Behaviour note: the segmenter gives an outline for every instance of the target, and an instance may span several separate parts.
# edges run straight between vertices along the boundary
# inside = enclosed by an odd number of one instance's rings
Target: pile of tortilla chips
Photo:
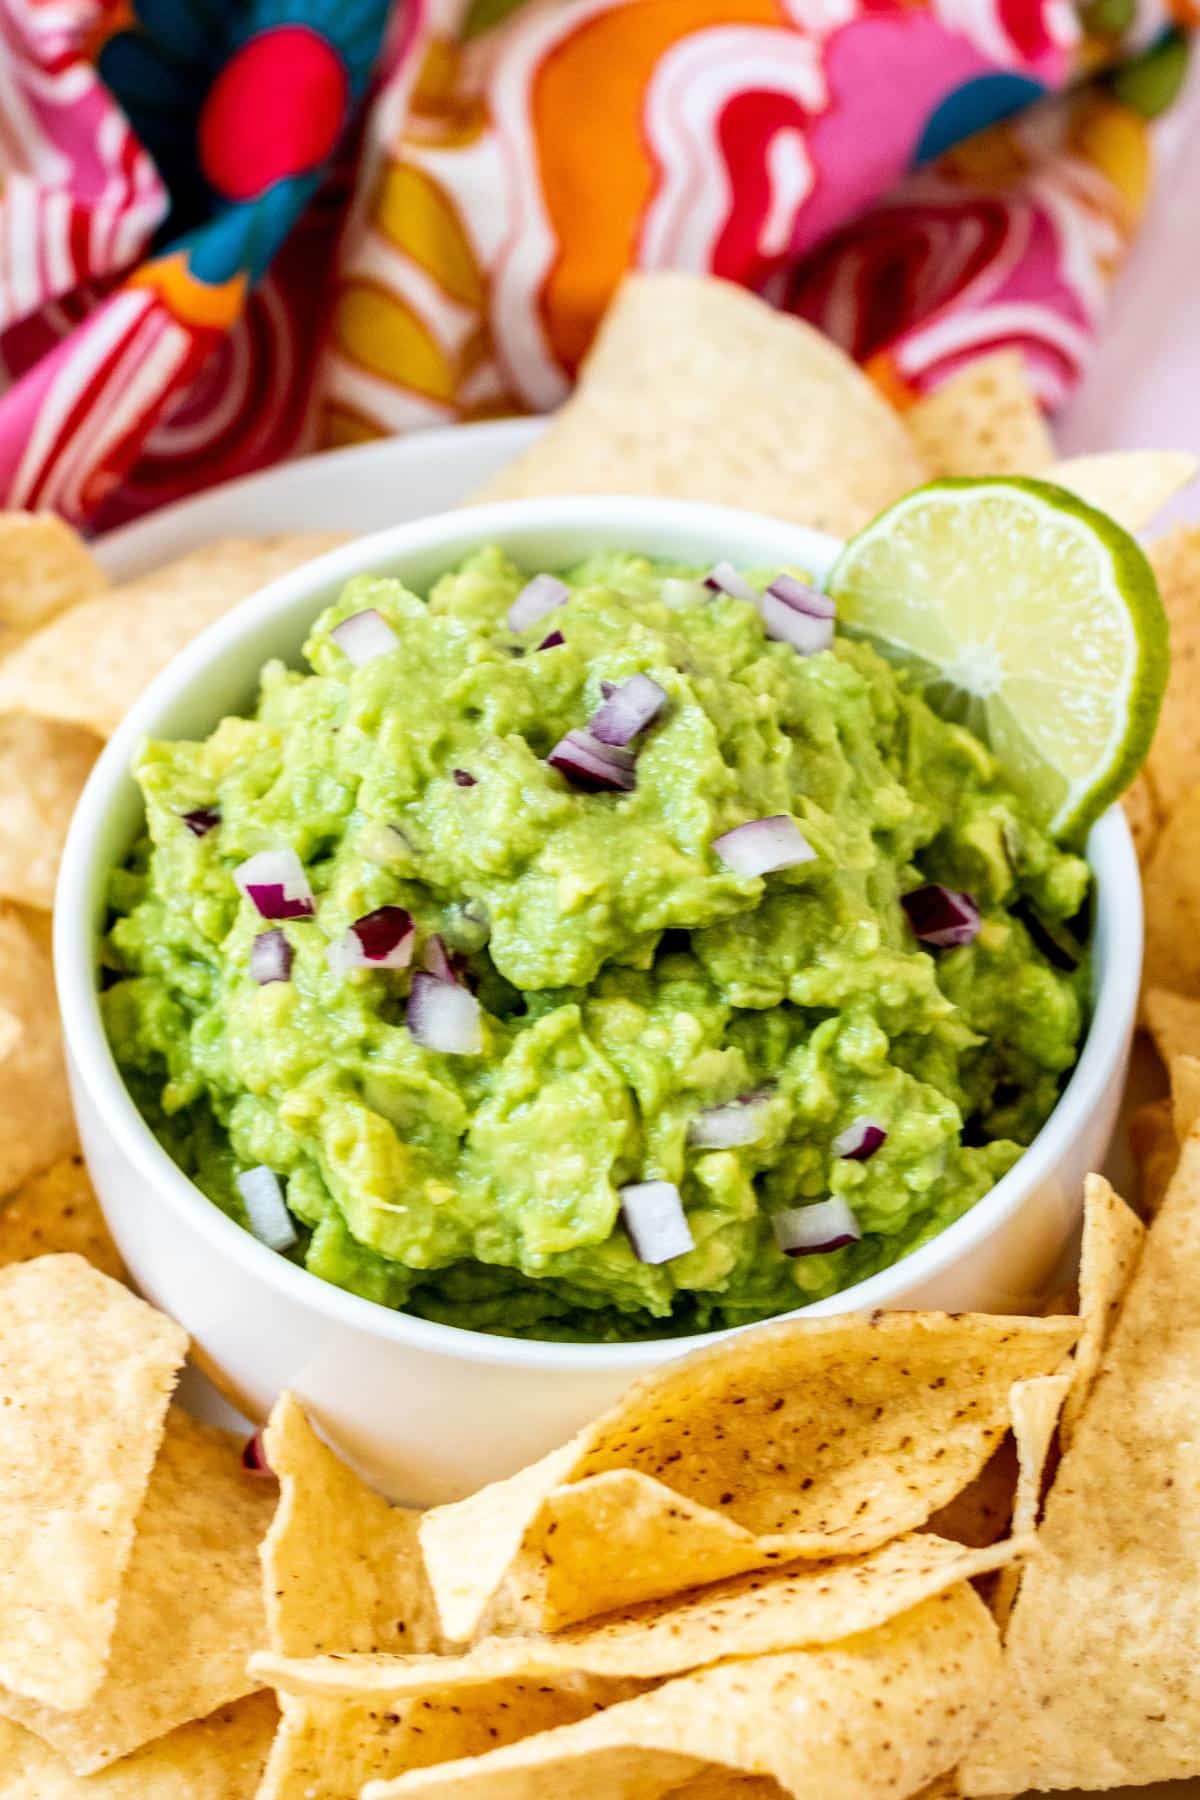
[[[1200,1773],[1200,976],[1200,724],[1189,682],[1200,652],[1200,531],[1178,531],[1150,550],[1174,633],[1172,679],[1150,762],[1125,802],[1147,878],[1147,1026],[1170,1079],[1131,1124],[1149,1230],[1098,1177],[1088,1183],[1078,1305],[1037,1321],[913,1315],[775,1324],[668,1367],[530,1470],[420,1517],[366,1488],[285,1395],[264,1434],[270,1476],[243,1467],[240,1445],[171,1404],[184,1334],[131,1294],[76,1148],[48,956],[49,907],[68,817],[99,747],[152,676],[201,629],[253,590],[337,541],[332,535],[221,542],[116,588],[72,531],[48,516],[0,515],[0,1626],[0,1629],[0,1800],[369,1800],[438,1795],[496,1800],[780,1800],[873,1800],[1118,1786]],[[754,508],[845,535],[912,486],[939,474],[1014,473],[1056,480],[1137,531],[1196,473],[1192,457],[1146,452],[1059,461],[1017,355],[982,359],[903,414],[819,334],[721,282],[664,274],[627,281],[564,411],[479,498],[589,491],[653,493]]]

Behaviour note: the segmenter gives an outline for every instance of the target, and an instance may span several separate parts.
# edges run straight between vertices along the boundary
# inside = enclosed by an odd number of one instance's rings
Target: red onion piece
[[[706,1108],[690,1121],[687,1130],[687,1141],[695,1147],[705,1149],[729,1149],[752,1144],[760,1140],[765,1129],[768,1101],[762,1096],[748,1096],[745,1100],[740,1099]]]
[[[314,897],[305,872],[294,850],[287,848],[280,850],[263,851],[247,859],[234,870],[234,879],[239,889],[254,905],[262,917],[272,921],[312,917],[315,911]]]
[[[470,788],[477,784],[477,779],[469,771],[456,767],[452,772],[454,781],[457,786],[464,788]]]
[[[800,865],[815,859],[816,854],[794,821],[786,814],[748,822],[725,833],[713,841],[712,848],[723,863],[740,877],[749,878]]]
[[[722,592],[732,597],[757,605],[760,598],[759,593],[748,580],[727,561],[722,561],[714,565],[705,578],[706,587],[714,591]]]
[[[636,1256],[643,1263],[657,1265],[681,1256],[694,1248],[694,1239],[686,1218],[678,1189],[673,1183],[656,1180],[623,1186],[619,1191],[621,1218]]]
[[[354,921],[341,939],[330,944],[327,953],[331,968],[340,974],[351,968],[384,969],[401,969],[409,966],[415,945],[415,927],[411,916],[403,907],[386,905]]]
[[[667,691],[645,674],[636,674],[611,690],[589,721],[588,729],[594,739],[607,746],[626,746],[655,719],[667,701]]]
[[[256,1477],[274,1479],[274,1474],[266,1454],[263,1431],[259,1430],[246,1439],[241,1452],[241,1466],[250,1474]]]
[[[217,808],[203,807],[179,815],[187,828],[196,838],[202,838],[221,823],[221,813]]]
[[[578,729],[568,733],[549,754],[546,761],[565,775],[572,785],[586,790],[630,792],[635,788],[634,758],[632,753],[618,747],[601,744],[586,730]]]
[[[507,621],[509,629],[515,633],[522,633],[544,616],[566,603],[569,598],[570,591],[566,584],[554,576],[543,573],[535,576],[526,584],[508,610]]]
[[[914,933],[921,942],[935,948],[952,948],[971,943],[978,934],[982,922],[978,906],[969,894],[933,882],[901,896],[901,903],[908,917]]]
[[[452,958],[446,949],[441,937],[435,934],[427,940],[423,953],[422,961],[425,970],[439,979],[460,986],[460,976]]]
[[[269,1248],[280,1251],[290,1248],[297,1240],[297,1234],[284,1200],[281,1184],[277,1175],[263,1164],[240,1173],[236,1178],[236,1184],[244,1204],[251,1232]]]
[[[832,620],[836,613],[835,604],[829,597],[807,583],[792,575],[781,573],[770,582],[766,592],[794,611],[822,619]]]
[[[841,1159],[859,1161],[868,1161],[887,1139],[888,1133],[885,1127],[874,1120],[864,1117],[856,1119],[843,1131],[834,1138],[831,1147],[834,1154]]]
[[[332,628],[330,635],[354,666],[363,666],[396,647],[399,641],[397,635],[375,608],[368,608],[348,617]]]
[[[854,1213],[842,1198],[835,1196],[818,1203],[786,1210],[775,1215],[772,1224],[778,1246],[786,1255],[799,1256],[831,1251],[860,1240],[862,1233]]]
[[[277,927],[255,937],[250,948],[248,963],[250,975],[255,982],[261,985],[290,981],[293,962],[293,950],[281,929]]]
[[[561,646],[566,643],[564,635],[560,630],[554,629],[535,647],[538,652]]]
[[[482,1051],[481,1011],[477,999],[464,987],[422,971],[413,976],[405,1021],[413,1040],[424,1047],[448,1054],[477,1055]]]
[[[807,611],[795,609],[769,591],[761,598],[760,611],[767,636],[773,640],[787,643],[801,655],[813,655],[829,649],[833,643],[834,627],[832,617],[817,617]]]

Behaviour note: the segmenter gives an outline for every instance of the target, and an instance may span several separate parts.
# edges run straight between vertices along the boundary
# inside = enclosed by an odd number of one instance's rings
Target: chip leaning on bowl
[[[358,578],[312,630],[306,672],[268,665],[254,718],[226,718],[204,743],[151,743],[138,762],[149,831],[112,879],[104,1016],[125,1080],[167,1149],[215,1202],[318,1274],[365,1296],[461,1326],[545,1336],[611,1339],[705,1329],[764,1317],[849,1286],[941,1230],[991,1187],[1044,1122],[1076,1057],[1086,1015],[1087,959],[1066,929],[1088,900],[1087,864],[1053,844],[974,735],[940,719],[871,647],[834,634],[824,606],[793,576],[762,601],[777,572],[709,577],[612,552],[535,582],[497,549],[480,549],[420,599],[393,580]]]

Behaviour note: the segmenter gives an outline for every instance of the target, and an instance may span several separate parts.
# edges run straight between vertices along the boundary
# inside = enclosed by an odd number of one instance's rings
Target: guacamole
[[[541,1336],[610,1339],[702,1330],[758,1319],[827,1295],[896,1260],[961,1216],[1008,1169],[1047,1117],[1075,1060],[1086,1016],[1087,966],[1078,942],[1090,871],[1046,837],[989,752],[967,729],[936,717],[908,679],[861,641],[770,637],[769,574],[713,581],[633,555],[606,553],[536,584],[498,549],[480,549],[420,597],[392,579],[356,578],[311,631],[304,670],[269,663],[253,716],[225,718],[204,742],[150,742],[137,761],[147,830],[112,880],[102,973],[107,1031],[133,1097],[170,1154],[219,1207],[263,1236],[254,1183],[274,1186],[286,1253],[319,1276],[378,1302],[460,1326]],[[965,930],[923,925],[932,910],[957,909]],[[828,1203],[847,1229],[804,1231]]]

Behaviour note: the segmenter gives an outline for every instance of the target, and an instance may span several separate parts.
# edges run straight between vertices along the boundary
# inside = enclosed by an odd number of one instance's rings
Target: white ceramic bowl
[[[272,655],[296,656],[313,618],[352,574],[393,572],[420,588],[479,542],[500,541],[527,565],[559,566],[596,547],[634,547],[659,556],[765,564],[796,561],[823,576],[838,547],[833,540],[775,520],[697,505],[626,499],[589,498],[526,502],[442,514],[355,541],[275,583],[207,631],[158,678],[105,748],[81,801],[64,856],[56,906],[55,957],[72,1084],[86,1156],[114,1237],[139,1288],[191,1331],[199,1364],[244,1413],[262,1418],[283,1387],[296,1389],[333,1437],[383,1489],[424,1505],[459,1495],[538,1456],[616,1397],[631,1378],[696,1344],[696,1339],[609,1346],[508,1340],[408,1318],[326,1284],[261,1245],[208,1201],[162,1151],[125,1090],[102,1029],[94,972],[107,870],[124,855],[141,822],[140,797],[128,769],[143,736],[204,736],[224,714],[251,706],[261,665]],[[1078,1223],[1082,1179],[1104,1157],[1122,1090],[1140,977],[1141,909],[1136,861],[1122,816],[1114,810],[1093,830],[1088,850],[1096,878],[1096,1009],[1081,1059],[1053,1116],[1020,1161],[972,1211],[903,1262],[808,1310],[816,1314],[887,1306],[1016,1311],[1037,1301],[1060,1268]]]

